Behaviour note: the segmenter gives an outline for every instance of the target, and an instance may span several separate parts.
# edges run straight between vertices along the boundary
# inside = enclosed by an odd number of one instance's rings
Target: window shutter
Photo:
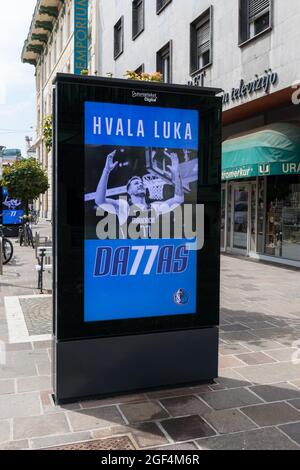
[[[140,1],[140,3],[138,3],[137,12],[137,32],[139,32],[143,29],[144,11],[144,1]]]
[[[198,54],[201,55],[210,49],[210,21],[208,20],[202,25],[198,28],[197,29],[197,40]]]
[[[249,0],[248,5],[249,22],[253,22],[257,16],[265,10],[268,10],[270,7],[270,0]]]

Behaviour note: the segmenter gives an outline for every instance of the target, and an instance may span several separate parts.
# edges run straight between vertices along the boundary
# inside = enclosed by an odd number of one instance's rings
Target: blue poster
[[[197,252],[191,247],[196,238],[191,229],[193,208],[197,201],[198,167],[198,145],[199,113],[193,110],[86,102],[85,107],[85,225],[84,270],[84,320],[88,322],[179,315],[196,315]]]
[[[2,190],[2,221],[3,225],[17,225],[22,223],[22,218],[24,215],[24,213],[22,201],[15,199],[11,198],[4,187]]]

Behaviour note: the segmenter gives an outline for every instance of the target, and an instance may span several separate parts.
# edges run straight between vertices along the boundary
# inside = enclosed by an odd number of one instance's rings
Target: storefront
[[[223,251],[244,255],[264,260],[270,260],[300,267],[300,122],[277,122],[261,128],[255,129],[241,135],[231,137],[223,143],[222,166],[222,209],[221,244]]]

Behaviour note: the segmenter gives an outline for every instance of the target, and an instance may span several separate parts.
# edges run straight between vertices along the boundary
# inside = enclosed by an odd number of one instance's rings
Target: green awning
[[[263,128],[256,129],[249,133],[233,138],[229,139],[223,143],[222,156],[222,180],[230,180],[260,176],[272,175],[295,174],[300,174],[300,123],[283,123],[275,123]]]

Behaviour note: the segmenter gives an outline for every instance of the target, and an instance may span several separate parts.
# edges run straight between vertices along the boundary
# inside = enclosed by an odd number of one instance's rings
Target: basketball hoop
[[[149,174],[148,174],[143,177],[143,182],[146,189],[148,189],[150,198],[152,200],[163,200],[163,193],[164,187],[166,183],[163,179],[157,176]]]

